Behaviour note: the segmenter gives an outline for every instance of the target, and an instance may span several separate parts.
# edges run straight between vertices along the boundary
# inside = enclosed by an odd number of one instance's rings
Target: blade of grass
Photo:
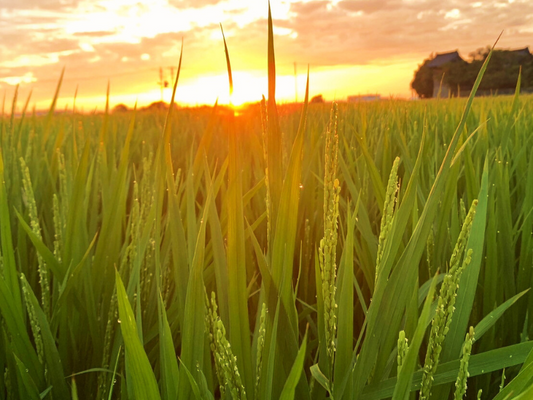
[[[236,122],[231,115],[229,130],[229,159],[227,203],[228,210],[227,243],[228,290],[229,328],[230,342],[232,346],[233,353],[237,359],[237,366],[243,377],[244,385],[247,393],[253,393],[254,384],[251,354],[250,330],[247,291],[246,262],[245,245],[243,200],[242,185],[242,159],[240,145],[237,139]],[[223,31],[221,26],[224,43],[228,74],[230,99],[233,93],[233,81],[229,54]]]
[[[427,236],[437,212],[437,208],[445,185],[455,149],[466,123],[475,95],[492,55],[492,51],[487,57],[478,75],[460,121],[450,143],[417,225],[394,271],[389,279],[388,271],[380,276],[368,314],[369,322],[367,339],[363,344],[358,362],[354,371],[354,382],[355,396],[359,396],[371,373],[380,343],[387,343],[388,346],[393,345],[405,306],[409,299],[409,293],[414,284],[418,269],[411,266],[417,266],[425,248]],[[385,333],[381,327],[388,324],[390,328]],[[386,265],[392,262],[384,255]],[[388,295],[384,298],[385,286],[389,287],[387,291]]]
[[[9,207],[6,190],[4,164],[2,152],[0,150],[0,237],[2,252],[3,275],[6,282],[6,288],[9,292],[10,304],[14,311],[15,315],[22,316],[22,306],[19,282],[18,281],[18,273],[15,261],[14,250],[13,246]]]
[[[50,133],[52,120],[55,110],[63,78],[64,77],[65,67],[63,67],[51,104],[48,112],[46,118],[44,125],[43,139],[43,143],[47,143],[46,142]]]
[[[307,331],[306,333],[301,346],[299,350],[296,358],[290,372],[287,380],[285,383],[279,399],[282,400],[293,400],[295,397],[295,391],[301,375],[303,371],[303,367],[306,353],[307,343]]]
[[[160,371],[161,377],[160,382],[162,398],[167,399],[176,399],[178,394],[178,381],[179,373],[177,359],[171,331],[168,321],[161,293],[159,293],[158,311],[159,315],[160,354]]]
[[[473,253],[471,262],[462,275],[460,281],[456,299],[454,316],[451,322],[447,336],[443,346],[441,357],[441,362],[446,362],[457,358],[460,354],[468,324],[474,301],[482,259],[485,240],[485,226],[487,213],[488,191],[489,178],[488,173],[488,156],[486,156],[481,182],[481,189],[478,196],[479,201],[477,207],[476,214],[466,248],[467,249],[472,249]],[[446,387],[435,388],[433,392],[435,399],[446,399],[452,386]],[[476,341],[480,338],[480,332],[476,331]]]
[[[16,362],[17,368],[18,376],[20,380],[19,385],[19,389],[21,393],[24,393],[24,398],[30,400],[40,400],[39,392],[29,372],[29,371],[16,355],[14,353],[14,358]]]
[[[137,333],[137,327],[132,309],[120,276],[117,271],[115,275],[116,282],[118,306],[121,330],[127,355],[126,366],[129,370],[129,374],[132,379],[131,383],[134,396],[139,400],[154,400],[161,399],[158,388],[157,382],[145,351]]]
[[[212,188],[209,186],[203,214],[198,232],[191,271],[188,282],[184,313],[184,324],[182,327],[182,343],[187,343],[181,350],[181,359],[182,363],[192,374],[196,380],[198,366],[202,369],[204,357],[205,338],[205,288],[203,279],[203,275],[205,255],[206,225],[208,221],[208,211],[213,200]],[[188,398],[192,389],[190,382],[185,369],[180,367],[179,383],[178,394],[184,398]]]
[[[533,347],[533,341],[530,341],[485,352],[484,353],[471,355],[469,362],[469,376],[473,377],[499,370],[523,363]],[[394,377],[366,387],[360,400],[374,400],[387,398],[392,396],[397,381]],[[435,386],[447,383],[451,383],[456,380],[459,369],[460,361],[456,360],[440,364],[434,377],[434,384]],[[419,389],[422,378],[422,370],[417,370],[413,376],[413,382],[410,390],[413,391]]]
[[[531,381],[533,378],[533,364],[529,364],[526,368],[522,369],[516,377],[512,380],[495,396],[493,400],[501,400],[509,398],[511,395],[511,398],[515,398],[514,396],[520,394],[523,390],[529,386],[531,387]]]
[[[44,361],[47,368],[46,378],[53,388],[51,393],[59,398],[68,398],[69,394],[68,388],[64,379],[64,373],[62,363],[56,345],[56,341],[50,329],[47,317],[41,307],[38,300],[23,274],[21,278],[26,300],[30,302],[32,308],[39,326],[40,334],[42,339],[44,354]]]
[[[351,398],[351,378],[345,387],[339,384],[344,381],[346,376],[350,374],[352,367],[351,363],[354,344],[354,327],[354,268],[353,264],[354,254],[353,255],[355,222],[360,202],[359,198],[355,209],[352,213],[348,208],[347,223],[347,235],[344,244],[344,250],[339,269],[338,280],[338,286],[340,289],[338,293],[338,322],[337,341],[334,370],[334,382],[340,383],[334,387],[335,391],[335,397],[341,399],[345,395]]]
[[[268,180],[270,192],[271,209],[272,211],[271,216],[272,232],[274,232],[276,223],[282,188],[283,171],[282,158],[282,137],[275,98],[276,88],[276,74],[273,27],[270,0],[268,3],[268,45],[267,49],[268,59],[268,104],[267,108],[268,112],[267,132],[267,158]]]
[[[182,39],[179,62],[174,82],[171,100],[166,117],[165,122],[163,129],[163,144],[166,144],[170,142],[171,134],[172,111],[174,107],[175,95],[180,74],[182,61],[183,51],[183,37]]]
[[[419,350],[430,320],[430,310],[431,312],[437,281],[437,274],[432,280],[428,294],[413,337],[397,378],[397,382],[394,388],[393,400],[404,400],[408,399],[413,377],[413,372],[416,367]]]
[[[494,310],[484,317],[475,327],[476,336],[476,340],[479,340],[499,319],[504,313],[524,295],[531,289],[526,289],[509,299],[499,306]]]

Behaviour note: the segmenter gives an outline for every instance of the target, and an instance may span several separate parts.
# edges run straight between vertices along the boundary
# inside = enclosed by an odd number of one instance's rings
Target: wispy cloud
[[[103,93],[108,78],[116,92],[127,93],[157,89],[159,67],[164,67],[166,76],[177,60],[183,37],[185,41],[183,72],[183,84],[191,84],[199,75],[212,76],[223,74],[225,65],[218,23],[223,23],[235,69],[258,75],[264,74],[265,64],[267,2],[239,0],[155,0],[144,2],[125,0],[3,0],[0,7],[0,90],[17,83],[35,87],[34,97],[37,102],[51,95],[55,81],[62,67],[66,67],[64,90],[73,93],[76,84],[80,86],[80,93],[91,97]],[[292,75],[294,61],[302,66],[310,64],[313,71],[331,71],[339,67],[344,71],[363,66],[392,66],[411,62],[413,70],[429,53],[458,49],[465,55],[477,48],[491,44],[501,31],[506,30],[499,44],[503,47],[521,47],[533,44],[533,2],[526,0],[491,0],[487,1],[429,0],[272,0],[276,39],[276,57],[280,74]],[[391,91],[406,94],[411,76],[402,76],[401,90]],[[346,83],[332,81],[331,86],[346,87]],[[351,91],[358,91],[355,75]]]

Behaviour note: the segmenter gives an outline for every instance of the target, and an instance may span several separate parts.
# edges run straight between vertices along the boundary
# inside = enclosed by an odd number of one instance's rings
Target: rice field
[[[388,100],[375,103],[276,105],[274,97],[274,49],[270,24],[269,41],[269,97],[260,104],[237,110],[215,105],[212,109],[172,109],[167,112],[139,112],[93,114],[55,113],[55,99],[47,116],[15,115],[17,95],[0,120],[0,328],[0,399],[388,399],[533,399],[533,317],[533,297],[529,292],[533,277],[533,97],[518,95],[507,97],[448,99],[415,102]]]

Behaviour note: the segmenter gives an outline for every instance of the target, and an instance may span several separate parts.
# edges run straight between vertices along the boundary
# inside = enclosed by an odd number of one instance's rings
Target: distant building
[[[509,50],[509,52],[516,56],[523,57],[528,60],[529,60],[533,58],[533,54],[530,52],[528,47],[526,47],[522,49]]]
[[[442,53],[436,55],[432,60],[428,62],[427,66],[433,71],[433,98],[439,97],[439,90],[440,92],[440,97],[446,98],[450,96],[451,90],[450,86],[443,81],[444,70],[443,66],[450,63],[467,63],[459,54],[457,50],[452,52]],[[442,81],[442,87],[440,86]]]
[[[376,101],[381,100],[381,95],[377,94],[368,94],[364,95],[356,95],[348,96],[347,101],[350,103],[363,102]]]
[[[457,51],[433,54],[419,66],[411,85],[420,98],[451,97],[461,97],[469,95],[476,79],[482,63],[486,60],[491,51],[491,47],[481,48],[469,54],[469,61],[464,60]],[[521,83],[520,89],[521,93],[533,93],[533,55],[528,47],[514,49],[494,49],[491,59],[480,86],[476,92],[476,96],[506,95],[515,93],[517,80],[520,69],[522,70]]]

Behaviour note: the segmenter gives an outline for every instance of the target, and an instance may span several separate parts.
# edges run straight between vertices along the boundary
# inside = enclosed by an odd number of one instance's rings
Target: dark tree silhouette
[[[533,90],[533,56],[527,48],[518,50],[498,50],[494,51],[480,86],[480,90],[495,92],[501,91],[505,93],[511,92],[516,86],[520,69],[522,69],[521,89]],[[459,91],[468,90],[472,88],[478,73],[490,51],[490,47],[477,49],[469,54],[471,60],[469,63],[463,62],[452,62],[442,65],[439,71],[444,72],[443,84],[449,85],[452,95],[456,95]],[[422,63],[416,72],[411,86],[417,93],[420,98],[431,98],[433,94],[434,79],[433,70],[426,65],[433,59],[429,58]]]
[[[310,103],[323,103],[325,102],[322,95],[320,94],[311,98]]]
[[[423,64],[419,65],[419,69],[415,72],[414,79],[411,84],[411,86],[417,93],[420,98],[431,98],[433,94],[433,90],[434,86],[433,81],[433,72],[427,65],[431,59],[426,59]]]
[[[127,112],[128,111],[128,107],[126,105],[122,104],[118,104],[113,108],[112,112],[115,113]]]

